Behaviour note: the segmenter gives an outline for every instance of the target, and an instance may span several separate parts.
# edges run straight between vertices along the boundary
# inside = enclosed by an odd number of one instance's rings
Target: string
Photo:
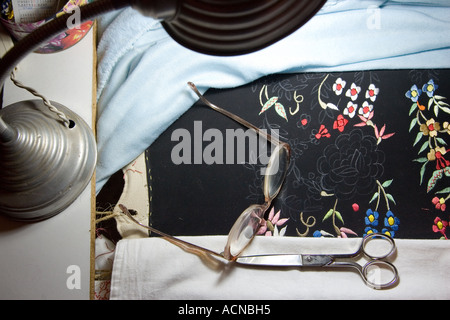
[[[65,114],[52,105],[50,101],[36,90],[35,89],[25,85],[21,82],[16,79],[15,76],[15,72],[16,68],[11,72],[10,77],[11,81],[18,87],[24,89],[28,91],[35,96],[36,96],[42,99],[44,104],[48,107],[50,111],[56,114],[62,120],[64,125],[68,128],[70,128],[71,124],[69,119],[67,118]]]

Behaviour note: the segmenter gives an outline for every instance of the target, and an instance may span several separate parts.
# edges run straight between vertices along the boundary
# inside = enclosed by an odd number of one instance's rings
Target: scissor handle
[[[389,236],[385,234],[377,233],[367,234],[363,239],[360,249],[356,254],[363,253],[368,257],[372,259],[377,260],[386,258],[392,254],[396,249],[395,243],[393,239]],[[382,248],[368,248],[372,242],[372,244],[378,243],[379,244],[382,242],[379,240],[384,240],[384,242],[388,241],[387,242],[388,247],[381,245]]]
[[[395,266],[389,262],[382,260],[372,260],[367,263],[360,269],[361,275],[366,284],[370,287],[374,289],[385,289],[390,287],[394,285],[398,282],[399,277],[398,272]]]
[[[352,254],[343,254],[329,256],[333,259],[330,263],[323,266],[338,267],[353,267],[357,269],[368,286],[375,289],[384,289],[392,286],[397,283],[399,278],[397,270],[394,265],[389,262],[383,260],[392,254],[396,248],[394,240],[386,234],[372,233],[364,237],[358,250]],[[363,266],[354,261],[350,261],[347,259],[354,259],[363,253],[370,260]]]

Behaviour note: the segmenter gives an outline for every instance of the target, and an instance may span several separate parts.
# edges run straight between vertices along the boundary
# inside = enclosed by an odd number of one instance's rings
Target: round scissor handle
[[[380,260],[372,260],[363,266],[362,271],[362,276],[368,286],[374,289],[383,289],[388,288],[396,284],[399,278],[398,276],[398,272],[395,266],[389,262]]]
[[[394,252],[396,248],[394,240],[389,236],[385,234],[377,233],[373,233],[365,236],[362,241],[361,249],[366,256],[372,259],[376,260],[383,259],[389,256]]]

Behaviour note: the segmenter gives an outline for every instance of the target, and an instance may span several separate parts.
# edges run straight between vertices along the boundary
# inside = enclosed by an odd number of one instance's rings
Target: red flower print
[[[343,132],[345,126],[348,122],[348,120],[344,118],[342,114],[338,115],[336,122],[334,120],[333,129],[337,129],[341,132]]]

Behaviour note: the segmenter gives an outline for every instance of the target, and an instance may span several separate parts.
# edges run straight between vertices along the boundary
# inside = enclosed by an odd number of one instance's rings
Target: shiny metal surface
[[[244,256],[237,258],[236,262],[240,264],[256,265],[265,266],[285,266],[283,267],[292,266],[303,266],[302,255],[296,254],[273,254],[269,255],[264,255]]]
[[[0,115],[6,128],[1,128],[9,133],[13,132],[13,136],[0,142],[0,213],[5,214],[16,220],[33,221],[42,220],[58,214],[70,205],[81,193],[90,181],[93,174],[97,158],[95,138],[91,129],[83,119],[66,107],[55,102],[51,102],[72,121],[73,126],[68,128],[59,120],[56,114],[48,110],[41,100],[28,100],[9,105],[0,111]]]

